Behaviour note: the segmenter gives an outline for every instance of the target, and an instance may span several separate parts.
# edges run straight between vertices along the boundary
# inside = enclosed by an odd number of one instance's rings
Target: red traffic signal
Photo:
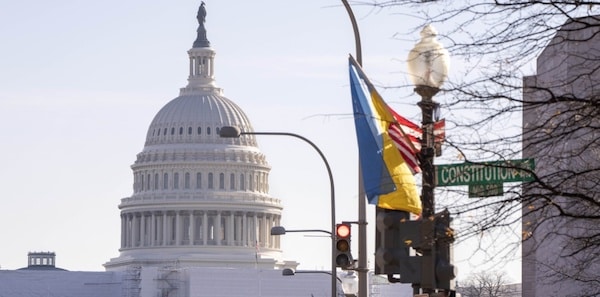
[[[351,228],[349,224],[337,224],[336,227],[336,235],[338,239],[341,238],[346,238],[350,237],[351,233]]]
[[[341,267],[342,269],[346,269],[353,266],[353,259],[351,253],[351,246],[350,242],[351,236],[351,226],[348,224],[337,224],[335,237],[336,243],[336,263],[337,267]]]

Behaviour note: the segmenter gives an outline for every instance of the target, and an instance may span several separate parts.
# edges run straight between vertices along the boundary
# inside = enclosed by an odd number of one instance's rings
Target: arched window
[[[210,135],[211,134],[211,130],[210,127],[207,127],[207,135]]]
[[[200,135],[201,133],[201,129],[202,131],[201,127],[198,127],[197,130],[197,134]]]
[[[172,188],[176,189],[179,189],[179,173],[174,173],[174,180],[173,185],[174,187]]]
[[[241,174],[240,175],[240,190],[244,191],[246,190],[245,183],[245,177],[243,173]]]
[[[173,126],[171,129],[171,135],[174,135],[175,133],[175,129]]]
[[[161,134],[161,130],[159,127],[158,131],[158,135],[156,136],[160,136]]]
[[[163,178],[163,189],[166,189],[164,190],[168,189],[168,173],[164,173]]]
[[[189,189],[190,187],[190,173],[188,172],[185,173],[184,187],[185,189]]]
[[[188,134],[191,135],[192,133],[192,129],[193,131],[192,127],[188,127]]]
[[[182,135],[183,133],[183,127],[180,127],[179,131],[179,135]]]
[[[225,189],[224,182],[225,177],[224,179],[224,173],[220,173],[219,176],[219,189],[225,190],[223,189]]]
[[[230,188],[231,190],[235,190],[235,175],[236,174],[232,173],[230,175]]]
[[[164,128],[163,133],[166,137],[167,134],[167,128]]]
[[[159,186],[159,177],[158,173],[155,173],[154,178],[154,189],[157,190],[158,190]]]
[[[196,175],[196,189],[201,189],[202,187],[202,175],[199,171]]]
[[[213,173],[209,173],[208,176],[208,189],[213,189]]]

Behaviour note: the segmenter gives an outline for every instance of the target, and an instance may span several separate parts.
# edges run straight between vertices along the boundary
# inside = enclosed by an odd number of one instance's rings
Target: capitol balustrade
[[[228,201],[235,202],[246,202],[259,203],[271,206],[278,206],[281,204],[281,200],[270,196],[256,193],[245,193],[242,195],[233,195],[230,193],[226,193],[207,192],[205,193],[195,193],[191,194],[187,193],[168,193],[170,194],[152,193],[136,194],[130,197],[122,198],[121,201],[121,206],[125,206],[139,203],[145,201],[168,201],[172,202],[173,200],[190,201],[197,201],[216,202],[220,203]]]

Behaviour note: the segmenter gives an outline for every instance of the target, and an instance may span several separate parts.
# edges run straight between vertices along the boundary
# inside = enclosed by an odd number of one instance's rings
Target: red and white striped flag
[[[410,167],[413,174],[421,172],[421,170],[419,166],[417,154],[421,149],[421,144],[422,130],[419,126],[395,112],[393,109],[389,108],[396,122],[389,124],[388,133],[394,142],[395,145],[400,152],[405,161]],[[436,143],[441,143],[445,137],[445,120],[443,119],[434,123],[434,138]]]

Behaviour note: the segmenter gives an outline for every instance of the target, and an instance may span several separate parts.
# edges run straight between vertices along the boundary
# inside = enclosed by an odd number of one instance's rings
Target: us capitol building
[[[206,13],[203,3],[198,12],[199,25],[197,38],[189,52],[189,70],[188,85],[180,90],[180,95],[168,103],[156,114],[147,132],[145,145],[132,166],[134,177],[134,192],[132,196],[121,200],[121,241],[120,256],[105,264],[106,269],[110,271],[139,266],[170,266],[176,263],[178,267],[218,266],[223,267],[256,267],[272,269],[294,268],[298,263],[286,263],[281,260],[282,255],[278,237],[270,237],[270,228],[280,224],[282,206],[280,200],[269,195],[268,178],[270,168],[263,153],[259,149],[254,135],[245,135],[239,138],[222,138],[218,135],[221,126],[236,126],[245,131],[253,131],[252,125],[243,110],[232,101],[223,96],[223,91],[215,85],[215,53],[207,39],[204,24]]]
[[[189,51],[189,74],[187,86],[180,89],[180,94],[159,110],[149,126],[144,147],[131,167],[134,175],[133,194],[120,201],[121,237],[120,255],[104,264],[105,272],[67,271],[57,267],[54,252],[29,252],[28,267],[16,270],[0,270],[0,296],[18,297],[23,296],[103,297],[110,296],[138,297],[265,296],[331,296],[331,276],[323,273],[307,273],[290,276],[281,275],[284,268],[297,268],[298,262],[282,260],[279,237],[270,235],[270,228],[280,224],[282,212],[282,201],[269,195],[268,179],[270,168],[253,135],[245,135],[239,138],[220,138],[220,127],[237,126],[243,131],[254,131],[249,119],[240,107],[223,95],[223,91],[215,83],[215,51],[210,45],[205,27],[206,11],[203,2],[198,11],[197,37]]]

